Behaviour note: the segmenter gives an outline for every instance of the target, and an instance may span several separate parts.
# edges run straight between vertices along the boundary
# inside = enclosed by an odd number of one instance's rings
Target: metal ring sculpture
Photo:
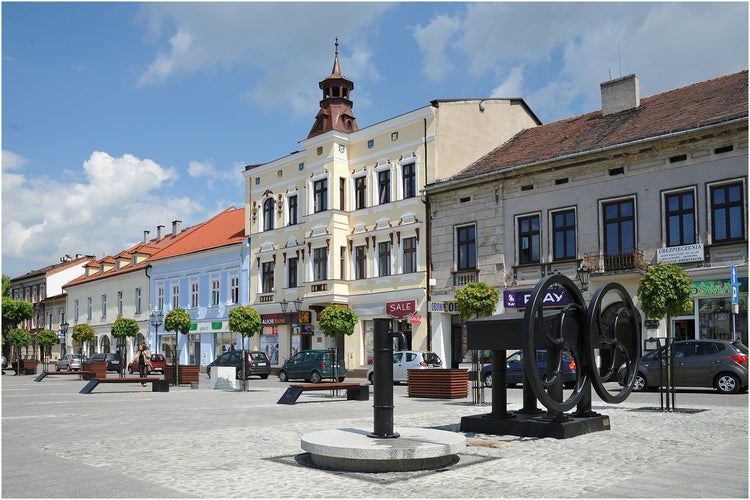
[[[632,390],[641,353],[641,317],[625,288],[617,283],[608,283],[598,288],[592,297],[587,313],[586,322],[585,349],[589,374],[594,390],[601,399],[608,403],[620,403],[626,399]],[[626,369],[623,385],[619,392],[612,393],[604,387],[604,382],[617,375],[617,371],[623,361]],[[602,306],[606,297],[609,292],[613,292],[620,299],[610,303],[608,309],[614,313],[604,316]],[[602,366],[603,374],[597,366],[596,350],[599,350],[599,359],[607,361],[606,366]]]
[[[523,352],[526,378],[539,402],[550,410],[564,412],[572,408],[581,401],[588,383],[588,374],[585,368],[584,341],[586,306],[582,294],[572,280],[563,275],[553,274],[541,280],[534,289],[524,315],[523,327],[526,337]],[[563,351],[568,351],[577,365],[574,391],[563,401],[562,396],[551,394],[549,390],[553,385],[562,385],[562,367]],[[545,296],[550,289],[556,290],[564,287],[572,301],[560,312],[548,313],[548,317],[560,315],[559,321],[545,321],[545,312],[543,306]],[[540,375],[536,363],[536,350],[547,349],[547,373]]]
[[[526,379],[538,401],[548,409],[559,412],[568,411],[581,401],[590,383],[603,401],[613,404],[620,403],[628,397],[632,389],[641,352],[641,318],[626,289],[618,283],[608,283],[595,291],[588,308],[579,289],[571,279],[563,275],[555,274],[542,279],[534,289],[524,315],[523,330],[526,336],[523,351]],[[572,392],[565,400],[560,388],[563,382],[562,360],[564,351],[569,352],[576,364],[576,381]],[[544,299],[550,290],[555,291],[563,287],[572,301],[560,311],[545,312],[543,307]],[[615,375],[622,362],[626,369],[624,385],[619,392],[612,393],[604,387],[604,382]],[[545,374],[540,374],[536,364],[536,351],[547,349],[547,369]],[[602,306],[610,291],[618,296],[617,300],[609,300],[606,315],[602,314]],[[605,362],[602,374],[597,364],[597,357]],[[558,390],[550,390],[554,385]]]

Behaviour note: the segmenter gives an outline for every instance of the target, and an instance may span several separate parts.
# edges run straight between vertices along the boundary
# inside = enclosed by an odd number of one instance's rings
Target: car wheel
[[[132,367],[130,366],[128,366],[128,373],[132,375],[133,371]]]
[[[263,374],[265,375],[260,375],[261,380],[262,379],[266,379],[268,378],[268,374]]]
[[[56,371],[61,371],[61,369],[59,365],[55,365]]]
[[[739,392],[740,388],[740,382],[738,378],[734,375],[730,373],[722,373],[717,377],[715,386],[718,391],[723,394],[733,394]]]
[[[316,371],[313,371],[310,376],[310,378],[311,382],[316,384],[321,382],[322,378],[320,374]]]
[[[346,377],[339,377],[338,380],[339,383],[344,382],[345,378]]]
[[[237,368],[236,373],[236,379],[241,380],[242,380],[243,377],[242,370],[241,368]]]
[[[207,371],[206,372],[209,379],[211,378],[211,376],[210,371],[211,371],[210,367],[207,367]],[[162,372],[163,374],[163,371]]]
[[[371,372],[368,376],[368,380],[370,384],[374,384],[374,372]]]
[[[285,382],[289,380],[288,379],[286,372],[282,370],[283,371],[280,371],[278,375],[279,379],[281,382]]]
[[[493,382],[491,373],[487,373],[484,378],[484,385],[491,388]]]
[[[634,378],[633,391],[637,392],[646,390],[647,386],[646,380],[642,374],[638,373]]]

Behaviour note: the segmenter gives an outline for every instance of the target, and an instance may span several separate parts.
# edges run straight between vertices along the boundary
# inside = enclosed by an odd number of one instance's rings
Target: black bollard
[[[401,339],[402,344],[405,345],[405,338],[402,332],[391,332],[390,327],[391,321],[387,319],[374,319],[374,360],[373,364],[374,372],[373,378],[374,392],[374,431],[368,434],[368,437],[379,438],[396,438],[400,435],[393,431],[394,422],[393,413],[393,354],[392,339],[397,337]]]

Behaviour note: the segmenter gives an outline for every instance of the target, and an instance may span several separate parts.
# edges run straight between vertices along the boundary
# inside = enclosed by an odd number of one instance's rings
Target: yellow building
[[[541,123],[522,99],[456,99],[431,101],[429,105],[365,128],[358,128],[351,99],[354,83],[341,74],[337,41],[332,74],[319,83],[323,96],[309,136],[299,143],[302,149],[272,162],[245,167],[246,232],[251,245],[250,304],[263,316],[263,333],[251,340],[255,348],[265,350],[276,366],[300,349],[339,347],[348,370],[366,369],[372,350],[373,319],[390,317],[398,319],[397,327],[407,335],[406,349],[429,350],[445,341],[434,337],[428,314],[428,285],[430,281],[428,208],[421,193],[425,184],[453,175],[523,129]],[[357,314],[359,322],[352,336],[336,342],[323,336],[317,325],[317,314],[329,304],[345,304]],[[439,244],[452,245],[451,240]]]

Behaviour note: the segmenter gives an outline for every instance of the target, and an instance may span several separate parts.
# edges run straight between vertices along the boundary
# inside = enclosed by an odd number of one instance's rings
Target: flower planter
[[[90,378],[107,378],[107,361],[103,359],[103,362],[99,363],[94,363],[87,361],[82,362],[81,370],[85,372],[90,372],[91,376]]]
[[[468,370],[460,369],[431,369],[410,369],[407,376],[408,392],[408,397],[442,398],[463,398],[468,396]]]
[[[179,384],[199,384],[200,367],[199,365],[178,365],[179,380]],[[166,365],[164,372],[164,378],[173,384],[175,379],[174,372],[174,365]]]

